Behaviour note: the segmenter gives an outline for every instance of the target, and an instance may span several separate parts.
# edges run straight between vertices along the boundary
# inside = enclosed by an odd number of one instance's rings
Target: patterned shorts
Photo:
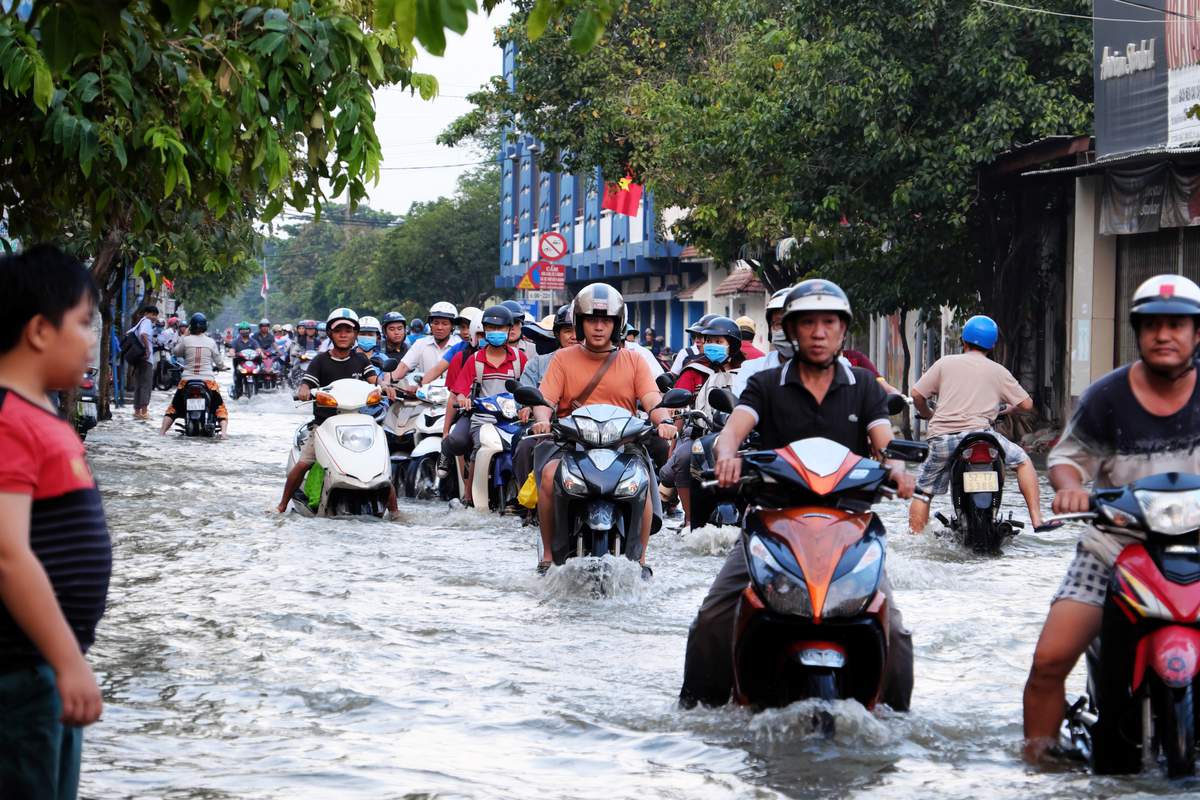
[[[949,490],[951,457],[960,442],[968,435],[983,431],[971,431],[934,436],[928,439],[929,451],[928,457],[922,465],[916,481],[918,490],[935,496],[945,493]],[[995,431],[989,431],[1002,446],[1006,466],[1014,469],[1029,458],[1023,449]]]
[[[1070,600],[1097,607],[1104,607],[1105,600],[1112,570],[1098,556],[1086,549],[1081,544],[1077,546],[1076,554],[1059,588],[1052,599],[1052,604],[1060,600]]]

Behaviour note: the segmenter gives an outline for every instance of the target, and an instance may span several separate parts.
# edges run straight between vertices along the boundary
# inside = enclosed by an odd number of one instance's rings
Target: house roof
[[[765,293],[766,289],[752,269],[744,267],[736,269],[730,273],[713,292],[714,296],[723,296],[743,294]]]
[[[676,295],[676,299],[682,302],[696,299],[696,295],[704,292],[709,284],[707,278],[698,281],[680,292]]]

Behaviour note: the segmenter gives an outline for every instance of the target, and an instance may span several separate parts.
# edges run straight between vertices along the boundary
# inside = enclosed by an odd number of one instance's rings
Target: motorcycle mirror
[[[519,386],[511,390],[517,402],[525,406],[537,406],[552,407],[545,399],[538,388],[527,386]]]
[[[730,390],[723,388],[718,388],[710,391],[708,401],[710,406],[716,411],[722,412],[727,414],[732,412],[736,404],[736,399]]]
[[[694,399],[694,394],[686,389],[674,388],[666,392],[656,408],[663,408],[676,409],[685,408],[691,405]]]
[[[517,390],[520,385],[516,379],[510,378],[505,381],[504,387],[505,386],[506,391],[515,395]]]
[[[676,376],[668,372],[664,372],[655,379],[659,391],[664,394],[671,390],[676,380]]]
[[[895,416],[902,413],[908,408],[908,400],[903,394],[889,394],[887,397],[887,407],[889,415]]]
[[[884,448],[883,453],[886,457],[913,463],[920,463],[925,461],[929,453],[929,447],[928,443],[898,439],[894,439]]]

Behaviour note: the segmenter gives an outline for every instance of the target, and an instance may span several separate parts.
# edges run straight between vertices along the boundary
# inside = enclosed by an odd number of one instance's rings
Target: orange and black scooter
[[[735,621],[734,662],[734,695],[738,703],[755,707],[781,707],[802,699],[854,699],[869,709],[881,699],[888,653],[888,603],[881,585],[886,554],[884,525],[870,508],[881,498],[894,496],[887,468],[826,438],[809,438],[778,449],[744,453],[739,491],[747,495],[742,541],[751,578],[740,599]],[[892,459],[920,462],[928,456],[928,445],[894,439],[885,454]],[[715,488],[715,481],[707,480],[704,488]]]

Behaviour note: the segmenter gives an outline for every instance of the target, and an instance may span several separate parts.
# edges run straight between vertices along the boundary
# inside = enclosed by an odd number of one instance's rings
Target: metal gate
[[[1152,233],[1118,236],[1117,248],[1116,340],[1116,365],[1128,364],[1137,358],[1136,341],[1129,323],[1129,308],[1134,291],[1140,284],[1154,275],[1181,272],[1194,280],[1200,272],[1200,231],[1192,228],[1173,228]]]

